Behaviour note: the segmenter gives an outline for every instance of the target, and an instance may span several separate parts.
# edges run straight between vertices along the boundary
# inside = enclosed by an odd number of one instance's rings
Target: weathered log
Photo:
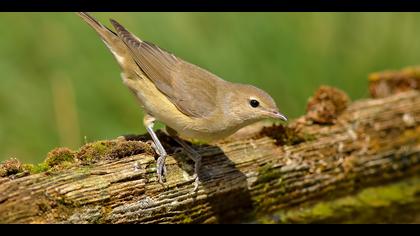
[[[401,70],[397,71],[391,71],[379,72],[373,73],[369,75],[369,91],[372,97],[376,98],[380,98],[392,95],[393,94],[410,90],[420,90],[420,66],[414,67],[407,67]]]
[[[264,128],[256,134],[255,130],[262,129],[258,125],[242,131],[231,139],[212,145],[193,145],[203,157],[203,166],[200,176],[202,182],[197,192],[191,192],[193,188],[192,179],[193,163],[181,152],[171,154],[167,161],[167,182],[163,185],[157,183],[155,157],[151,149],[144,141],[148,136],[134,136],[87,144],[76,152],[65,149],[58,149],[51,153],[45,163],[40,166],[43,172],[31,175],[36,168],[29,168],[17,163],[3,166],[6,177],[0,178],[0,223],[185,223],[276,222],[324,222],[329,220],[340,222],[348,220],[342,212],[337,219],[332,216],[332,211],[343,206],[349,208],[348,215],[360,209],[360,205],[353,205],[343,200],[350,194],[357,195],[369,188],[411,178],[410,182],[398,183],[408,189],[401,199],[409,197],[411,201],[402,200],[404,204],[419,204],[420,134],[420,91],[410,91],[379,99],[367,99],[353,102],[329,124],[319,124],[303,116],[287,126],[275,125]],[[169,138],[160,134],[168,150],[177,145]],[[331,200],[335,205],[322,205],[320,201]],[[320,209],[327,209],[328,216],[320,214]],[[393,204],[400,204],[397,199]]]

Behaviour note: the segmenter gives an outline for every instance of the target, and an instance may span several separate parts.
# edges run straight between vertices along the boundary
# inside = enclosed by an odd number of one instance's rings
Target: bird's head
[[[230,100],[230,109],[234,116],[243,121],[247,123],[255,122],[263,119],[270,118],[281,119],[279,120],[287,121],[287,117],[280,112],[274,100],[269,94],[262,90],[252,85],[234,84],[231,89],[232,89],[231,94],[228,99]]]

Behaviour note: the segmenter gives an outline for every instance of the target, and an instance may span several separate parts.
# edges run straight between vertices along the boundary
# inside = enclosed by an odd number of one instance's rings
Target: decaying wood
[[[363,189],[385,184],[418,175],[420,167],[420,91],[409,91],[379,99],[367,99],[354,102],[329,124],[320,124],[304,117],[296,120],[286,128],[282,126],[269,126],[257,135],[254,131],[261,128],[250,128],[251,132],[241,131],[241,136],[213,145],[193,145],[203,157],[203,168],[200,175],[202,182],[197,192],[193,193],[192,173],[193,165],[182,151],[174,154],[167,158],[168,181],[163,185],[157,183],[155,157],[149,146],[141,141],[144,137],[121,138],[86,145],[77,152],[61,150],[55,152],[70,153],[71,160],[66,160],[67,165],[62,167],[49,160],[48,165],[55,167],[41,173],[31,174],[20,172],[0,179],[0,223],[9,223],[171,223],[258,222],[280,213],[286,216],[288,211],[296,211],[300,206],[316,204],[327,199],[338,199]],[[293,222],[317,222],[312,218],[286,218]],[[169,150],[171,145],[175,145],[170,139],[162,136]],[[419,199],[418,187],[410,192]],[[287,137],[280,135],[287,131],[292,133]],[[277,218],[276,223],[284,220]],[[300,138],[294,139],[293,134]]]
[[[398,71],[389,71],[373,73],[369,75],[369,90],[372,97],[376,98],[380,98],[384,97],[389,96],[393,94],[410,90],[420,90],[420,65],[415,67],[408,67]]]

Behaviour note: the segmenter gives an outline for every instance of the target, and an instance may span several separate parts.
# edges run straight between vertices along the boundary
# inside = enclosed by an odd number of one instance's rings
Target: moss
[[[367,188],[353,195],[342,197],[334,200],[321,202],[312,205],[304,204],[296,208],[288,210],[281,210],[269,217],[264,217],[258,220],[261,222],[282,223],[290,223],[297,222],[301,223],[334,222],[346,223],[391,222],[400,221],[401,213],[405,213],[406,209],[410,211],[410,209],[415,212],[420,210],[420,177],[418,176],[400,182],[389,184],[384,186]]]
[[[36,174],[40,173],[45,172],[53,173],[57,171],[67,169],[74,165],[74,162],[64,161],[57,165],[56,165],[52,167],[46,163],[44,162],[36,164],[22,164],[23,171],[27,172],[31,174]]]
[[[307,106],[307,110],[306,119],[311,120],[316,123],[321,124],[333,124],[337,118],[347,107],[350,101],[350,100],[346,93],[338,89],[332,87],[326,86],[321,86],[309,100]]]
[[[268,163],[258,169],[258,177],[254,184],[255,185],[260,185],[261,191],[267,193],[273,184],[278,184],[277,193],[281,195],[285,192],[285,188],[283,182],[281,174],[277,169],[273,168],[272,164]],[[277,200],[278,202],[278,197],[269,197],[265,195],[256,195],[253,199],[254,203],[261,208],[268,207],[274,205]]]
[[[259,219],[258,223],[263,224],[275,224],[276,222],[276,220],[275,219],[271,219],[267,217],[263,217],[265,218]]]
[[[152,154],[154,153],[150,146],[145,143],[137,141],[96,141],[98,142],[90,143],[85,145],[77,152],[76,157],[79,163],[84,165],[88,164],[95,163],[101,160],[112,159],[117,159],[142,153],[146,152]]]
[[[10,159],[5,161],[0,164],[0,177],[4,177],[17,174],[23,171],[22,164],[21,162],[14,158],[12,158]]]
[[[57,148],[51,151],[47,154],[47,157],[44,162],[48,167],[52,167],[60,165],[64,163],[65,165],[69,165],[67,164],[74,162],[75,153],[71,150],[70,149],[61,147],[62,148]]]
[[[116,141],[99,141],[82,146],[79,151],[76,152],[64,147],[57,148],[49,152],[44,162],[37,164],[21,164],[18,160],[14,159],[7,160],[0,164],[0,177],[12,175],[16,178],[24,176],[28,174],[35,174],[45,172],[49,174],[70,168],[76,165],[82,165],[86,166],[95,163],[100,160],[121,158],[147,152],[154,155],[153,149],[145,143],[140,141],[114,140]],[[83,167],[82,171],[86,171]]]
[[[257,183],[267,183],[274,179],[278,178],[279,177],[279,173],[276,173],[276,172],[273,168],[272,164],[268,163],[258,169],[258,178],[256,182]]]
[[[184,215],[180,218],[183,218],[182,223],[185,224],[191,223],[193,221],[192,218],[186,215]]]
[[[398,71],[386,71],[373,73],[369,75],[369,90],[372,97],[377,98],[385,97],[394,94],[402,92],[409,90],[420,90],[420,67],[408,67]]]
[[[48,171],[50,168],[45,162],[34,165],[32,164],[24,164],[23,167],[24,170],[27,171],[31,174],[35,174]]]
[[[195,139],[191,139],[190,142],[192,145],[198,145],[196,146],[204,145],[208,144],[208,143],[202,140]]]
[[[103,141],[97,141],[99,142],[90,143],[83,146],[79,151],[76,158],[83,163],[92,163],[98,160],[106,153],[107,149],[107,142]]]
[[[311,209],[311,215],[313,215],[315,217],[329,217],[333,215],[334,213],[334,211],[331,205],[324,203],[320,203],[316,205]]]
[[[57,148],[48,153],[46,160],[44,162],[37,164],[23,164],[19,161],[15,159],[11,159],[4,162],[0,165],[0,176],[4,177],[5,176],[14,175],[17,177],[22,177],[28,174],[35,174],[48,171],[52,171],[60,169],[64,169],[70,166],[74,160],[74,153],[70,149],[64,148]]]
[[[297,131],[296,128],[291,127],[287,126],[273,124],[272,126],[267,127],[263,127],[261,131],[253,138],[257,139],[263,137],[269,137],[275,140],[276,145],[296,145],[303,142],[307,141],[311,141],[315,139],[315,136],[302,132]]]

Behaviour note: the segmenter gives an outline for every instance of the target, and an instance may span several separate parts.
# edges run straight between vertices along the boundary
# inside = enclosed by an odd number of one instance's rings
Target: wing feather
[[[111,21],[118,35],[131,51],[134,59],[138,65],[159,90],[167,96],[175,105],[179,110],[188,116],[202,118],[209,117],[217,108],[216,100],[217,92],[217,84],[225,82],[216,76],[207,71],[185,61],[149,42],[143,41],[133,35],[117,22],[114,20]]]

